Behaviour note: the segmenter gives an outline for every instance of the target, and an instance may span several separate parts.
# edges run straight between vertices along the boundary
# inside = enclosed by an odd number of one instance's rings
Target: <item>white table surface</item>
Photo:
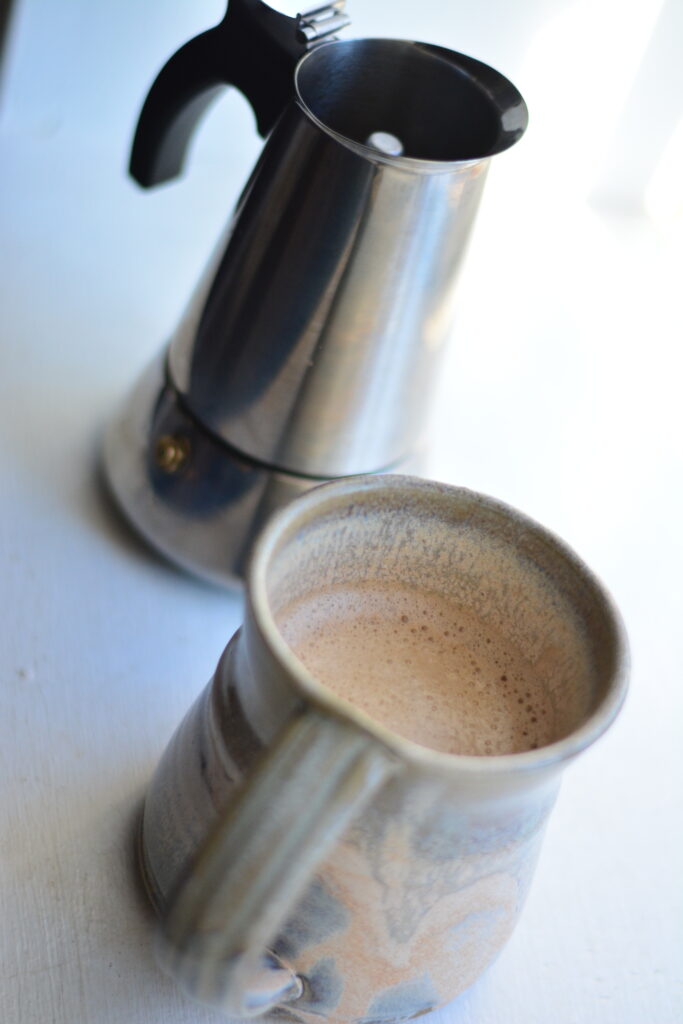
[[[96,467],[101,429],[141,368],[167,337],[260,145],[247,106],[233,93],[213,111],[197,143],[185,181],[146,196],[124,176],[125,153],[136,108],[153,71],[172,48],[219,17],[221,4],[54,4],[19,2],[6,66],[0,119],[2,231],[0,379],[0,897],[0,1020],[5,1024],[198,1024],[218,1017],[189,1003],[157,969],[151,951],[152,921],[135,876],[132,833],[145,786],[171,731],[206,680],[241,616],[241,596],[205,586],[158,559],[114,515],[99,486]],[[566,538],[604,579],[624,614],[633,654],[632,692],[613,731],[568,771],[522,921],[497,963],[469,992],[430,1019],[435,1024],[672,1024],[683,1019],[683,885],[681,881],[682,576],[680,311],[681,223],[610,205],[599,173],[610,161],[591,150],[592,132],[612,100],[596,46],[582,54],[576,103],[593,93],[592,117],[576,116],[571,151],[565,146],[572,104],[560,81],[575,63],[560,46],[572,9],[567,4],[524,4],[516,21],[493,1],[460,26],[433,0],[420,6],[382,3],[355,12],[354,34],[420,35],[490,60],[514,77],[538,115],[526,140],[495,164],[460,289],[459,317],[433,409],[430,475],[497,495],[531,514]],[[592,9],[605,32],[611,4],[601,0]],[[620,79],[625,103],[638,53]],[[640,186],[623,173],[626,198]]]

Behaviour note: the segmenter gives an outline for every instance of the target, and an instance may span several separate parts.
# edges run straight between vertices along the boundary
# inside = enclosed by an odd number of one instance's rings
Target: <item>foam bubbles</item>
[[[544,680],[538,677],[529,663],[492,626],[435,593],[382,582],[337,586],[299,600],[282,609],[277,617],[282,634],[299,658],[322,683],[400,735],[430,748],[451,753],[486,755],[516,752],[542,746],[554,739],[554,711]]]

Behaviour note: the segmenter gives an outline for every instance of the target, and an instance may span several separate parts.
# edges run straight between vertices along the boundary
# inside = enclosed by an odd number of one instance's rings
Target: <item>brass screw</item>
[[[158,438],[155,447],[155,460],[158,466],[165,472],[171,474],[178,472],[186,462],[190,453],[190,444],[186,437],[165,434]]]

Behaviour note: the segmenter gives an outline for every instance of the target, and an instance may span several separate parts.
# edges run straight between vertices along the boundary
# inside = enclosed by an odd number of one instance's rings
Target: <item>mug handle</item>
[[[209,836],[171,902],[162,925],[158,954],[162,967],[172,974],[189,995],[230,1015],[244,1017],[255,1016],[297,999],[303,992],[302,980],[290,970],[275,965],[264,970],[264,962],[275,959],[266,952],[304,891],[314,869],[353,818],[398,767],[396,758],[376,741],[346,721],[308,706],[285,725],[269,752],[247,780],[236,801]]]

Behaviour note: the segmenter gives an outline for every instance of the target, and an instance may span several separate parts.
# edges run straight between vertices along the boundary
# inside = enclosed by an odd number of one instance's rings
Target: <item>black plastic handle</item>
[[[204,111],[222,87],[232,84],[245,95],[255,112],[259,134],[266,136],[293,94],[293,69],[307,49],[306,40],[297,37],[297,20],[275,11],[260,0],[230,0],[225,17],[217,26],[193,38],[172,56],[156,78],[144,103],[137,126],[131,154],[130,173],[141,186],[151,187],[180,175],[192,134]]]

